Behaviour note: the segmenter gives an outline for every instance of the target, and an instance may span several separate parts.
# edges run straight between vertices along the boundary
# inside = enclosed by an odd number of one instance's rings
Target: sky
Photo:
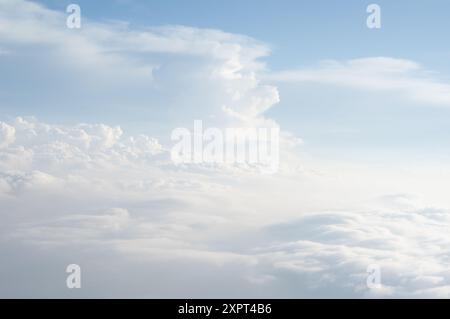
[[[403,58],[406,54],[411,59],[424,64],[433,69],[449,70],[445,63],[449,48],[444,41],[449,22],[446,18],[450,6],[447,1],[434,1],[430,3],[404,1],[380,1],[376,3],[383,7],[383,28],[374,32],[366,27],[366,8],[370,2],[355,0],[348,1],[345,5],[335,1],[255,1],[215,1],[195,0],[187,2],[172,0],[162,2],[150,1],[86,1],[78,1],[86,10],[86,16],[100,21],[117,20],[126,21],[136,27],[167,25],[185,25],[223,30],[231,33],[244,34],[262,41],[270,46],[275,53],[267,58],[272,69],[296,68],[313,64],[322,59],[346,59],[370,56],[387,56]],[[71,1],[41,1],[52,9],[63,10]]]
[[[75,1],[0,0],[0,254],[5,257],[0,270],[0,297],[52,297],[191,298],[200,297],[291,298],[332,297],[355,298],[428,297],[448,298],[450,293],[449,250],[450,104],[450,47],[446,38],[450,26],[448,1],[374,1],[381,9],[381,29],[367,28],[367,1],[142,1],[138,0],[76,1],[81,9],[81,28],[68,28],[66,7]],[[195,119],[224,132],[229,127],[279,128],[279,170],[274,174],[263,174],[252,166],[195,164],[175,165],[171,159],[172,132],[179,127],[193,129]],[[79,264],[82,270],[82,289],[67,289],[65,266]],[[381,269],[381,286],[373,289],[366,281],[370,264]]]

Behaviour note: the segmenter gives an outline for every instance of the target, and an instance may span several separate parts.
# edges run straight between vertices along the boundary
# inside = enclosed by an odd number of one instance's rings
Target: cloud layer
[[[358,210],[317,212],[299,209],[311,205],[302,197],[292,198],[292,186],[305,196],[310,196],[325,186],[330,187],[330,180],[304,172],[263,176],[249,172],[202,169],[181,169],[172,164],[163,145],[149,136],[128,137],[120,128],[103,125],[81,124],[73,126],[51,125],[32,119],[19,118],[9,123],[1,123],[4,132],[2,140],[0,187],[0,201],[2,213],[1,250],[9,256],[0,278],[15,287],[1,289],[2,296],[171,297],[448,297],[450,287],[448,226],[450,221],[448,211],[417,204],[413,197],[406,195],[392,195],[377,199],[371,210]],[[72,293],[58,283],[63,274],[51,269],[67,262],[80,264],[85,274],[84,287],[80,292]],[[382,273],[382,288],[373,290],[366,287],[367,267],[372,264],[380,265]],[[11,274],[11,268],[22,262],[24,257],[30,267]],[[308,190],[315,182],[321,185],[308,195]],[[212,282],[216,289],[203,288]],[[41,287],[38,293],[33,287]],[[31,276],[32,282],[24,281]]]

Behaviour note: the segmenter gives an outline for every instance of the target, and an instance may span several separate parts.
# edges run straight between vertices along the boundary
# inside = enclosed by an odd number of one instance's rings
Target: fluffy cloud
[[[4,137],[1,166],[5,170],[23,170],[44,169],[54,172],[68,172],[67,168],[86,167],[93,165],[107,165],[113,161],[117,163],[136,160],[147,160],[162,152],[162,147],[156,139],[143,135],[134,137],[122,138],[123,133],[120,127],[112,127],[101,124],[96,125],[82,124],[69,127],[50,125],[31,119],[27,120],[19,117],[10,125],[0,121]]]
[[[450,84],[440,80],[431,72],[421,67],[418,63],[408,60],[385,57],[373,57],[342,61],[324,61],[318,68],[285,71],[269,75],[268,78],[277,82],[314,83],[338,86],[371,91],[396,92],[406,98],[422,104],[436,106],[450,106]]]
[[[90,297],[101,296],[206,297],[441,297],[448,297],[450,282],[448,253],[449,242],[447,227],[450,221],[448,210],[430,208],[411,195],[395,193],[377,198],[378,207],[371,210],[325,211],[328,205],[335,207],[346,192],[339,183],[335,186],[336,198],[332,197],[329,190],[336,181],[306,172],[260,176],[251,173],[218,170],[180,169],[171,163],[165,147],[148,135],[129,136],[119,128],[99,124],[51,125],[32,119],[18,118],[3,126],[15,131],[16,139],[1,150],[0,205],[2,213],[0,248],[8,257],[7,265],[0,273],[3,282],[13,281],[15,288],[1,290],[3,296],[34,296],[24,288],[29,284],[23,278],[33,277],[33,285],[42,285],[39,296],[71,296],[57,282],[56,274],[45,270],[71,263],[80,264],[86,277],[79,296]],[[381,266],[382,289],[370,289],[366,286],[367,268],[371,263]],[[27,255],[27,263],[35,268],[11,271],[21,260],[23,255]],[[201,289],[208,281],[221,289]],[[294,188],[304,196],[291,196]],[[37,267],[47,275],[33,274]],[[120,281],[123,289],[115,290]],[[344,206],[357,200],[353,197]]]
[[[268,260],[276,271],[293,277],[297,275],[310,284],[305,295],[312,294],[339,297],[338,295],[376,297],[433,297],[448,298],[450,293],[450,273],[448,269],[448,237],[446,233],[450,215],[448,211],[435,209],[421,209],[404,212],[394,212],[344,213],[338,212],[322,214],[315,214],[303,218],[298,221],[270,227],[267,231],[268,236],[277,239],[279,243],[264,249],[264,258]],[[366,267],[374,264],[380,266],[382,287],[378,289],[368,289],[366,285]],[[338,291],[335,287],[341,287]]]
[[[15,138],[15,128],[2,122],[0,122],[0,148],[6,147],[7,146],[13,142]]]
[[[45,108],[49,108],[60,113],[63,108],[65,116],[76,116],[82,113],[97,116],[106,112],[112,115],[122,117],[124,113],[140,114],[142,118],[147,118],[147,124],[160,125],[161,120],[170,120],[174,125],[191,124],[194,119],[209,119],[215,126],[240,122],[244,117],[249,125],[257,125],[256,120],[262,120],[264,112],[280,101],[276,87],[261,84],[257,74],[265,69],[265,64],[260,60],[271,52],[266,45],[246,36],[227,33],[218,30],[202,29],[180,26],[169,26],[133,29],[124,23],[98,23],[83,17],[82,29],[76,30],[66,28],[66,13],[54,11],[32,2],[19,0],[1,0],[0,5],[0,44],[12,54],[0,61],[5,67],[5,75],[0,81],[7,92],[2,108],[10,107],[16,111],[31,103],[34,99],[46,104]],[[9,64],[19,65],[22,76],[18,77],[16,72],[9,74]],[[32,109],[32,115],[40,115],[39,107]],[[36,74],[46,74],[43,78],[36,79]],[[19,52],[32,52],[32,57],[25,55]],[[20,94],[24,90],[28,90],[27,97]]]

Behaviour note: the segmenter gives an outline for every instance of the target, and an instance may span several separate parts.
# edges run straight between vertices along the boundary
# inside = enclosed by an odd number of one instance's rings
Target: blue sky
[[[270,55],[262,58],[270,71],[277,71],[316,66],[322,60],[331,59],[340,61],[359,58],[383,56],[416,61],[430,71],[437,72],[437,77],[448,82],[450,70],[447,62],[450,54],[448,43],[445,39],[450,22],[447,18],[450,7],[447,1],[433,1],[429,3],[401,1],[379,1],[382,11],[382,29],[372,31],[365,26],[367,1],[348,1],[344,3],[324,1],[146,1],[79,1],[83,16],[91,21],[104,22],[115,20],[129,22],[131,28],[142,28],[165,25],[181,25],[222,30],[252,37],[268,46],[272,51]],[[448,110],[431,110],[425,106],[396,100],[395,96],[381,99],[377,96],[352,90],[335,90],[329,87],[318,86],[293,86],[276,83],[281,95],[281,102],[267,113],[278,119],[286,129],[303,137],[307,147],[324,147],[331,150],[337,145],[341,147],[370,144],[378,153],[380,148],[438,147],[440,152],[449,145],[446,137],[449,133]],[[27,109],[29,103],[36,98],[43,98],[50,105],[70,96],[70,92],[63,92],[59,97],[59,86],[77,86],[66,79],[62,85],[60,79],[54,79],[50,86],[54,86],[52,94],[38,93],[42,90],[33,83],[28,90],[37,91],[35,96],[12,107]],[[121,105],[133,103],[139,104],[146,96],[124,92],[123,97],[115,97],[113,102]],[[70,1],[42,1],[47,7],[63,12]],[[117,114],[102,114],[108,116],[111,123],[117,122],[117,117],[130,116],[128,120],[135,127],[137,120],[127,111]],[[80,112],[91,117],[99,114],[87,105]],[[55,106],[48,105],[41,108],[39,112],[48,117]],[[98,104],[110,103],[103,96],[90,98],[86,104],[90,104],[99,98]],[[11,79],[20,75],[16,69],[11,69]],[[358,134],[351,134],[349,128],[359,130]],[[78,115],[70,112],[70,119]],[[72,100],[77,98],[75,92]]]
[[[382,11],[382,29],[370,30],[365,26],[367,1],[280,1],[197,1],[79,1],[83,16],[96,21],[120,20],[130,23],[131,28],[141,28],[164,25],[183,25],[204,28],[210,28],[250,36],[268,45],[272,52],[269,56],[263,58],[270,70],[274,71],[314,66],[326,59],[341,60],[382,56],[412,60],[421,64],[428,70],[438,73],[438,77],[446,81],[450,80],[450,70],[448,60],[450,49],[445,39],[450,26],[447,16],[450,11],[450,4],[446,1],[419,2],[399,1],[379,1]],[[322,146],[332,149],[334,145],[350,146],[369,144],[379,152],[380,145],[389,148],[429,147],[442,149],[449,147],[447,137],[449,133],[448,110],[431,110],[421,105],[410,105],[393,97],[389,97],[380,101],[377,96],[347,90],[336,92],[327,87],[302,87],[277,84],[281,95],[280,105],[268,111],[271,115],[280,120],[285,127],[303,137],[310,147]],[[63,12],[69,1],[42,1],[46,6]],[[348,133],[348,128],[363,129],[357,135]],[[121,103],[127,103],[133,99],[126,95]],[[89,112],[85,113],[90,116],[96,115]],[[360,98],[354,99],[358,93]],[[323,94],[324,90],[330,94]]]
[[[321,0],[317,1],[259,1],[255,0],[241,1],[237,0],[221,1],[194,0],[189,2],[173,0],[165,1],[125,0],[110,1],[106,0],[96,1],[78,1],[87,17],[102,21],[115,19],[130,22],[133,26],[184,25],[218,29],[233,33],[244,34],[268,43],[273,49],[275,53],[269,58],[272,69],[298,67],[313,63],[320,59],[344,59],[368,56],[378,56],[407,57],[425,64],[432,68],[441,68],[448,71],[447,58],[450,50],[445,40],[450,24],[448,17],[450,5],[446,0],[434,0],[430,2],[392,1],[376,1],[382,8],[383,29],[374,32],[365,26],[366,6],[373,2],[356,0],[342,2]],[[40,2],[63,11],[70,1],[49,0]]]

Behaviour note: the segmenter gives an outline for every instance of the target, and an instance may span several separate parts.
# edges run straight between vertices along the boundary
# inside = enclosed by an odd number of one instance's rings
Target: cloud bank
[[[2,296],[173,297],[448,297],[450,286],[448,239],[449,214],[447,210],[417,204],[414,198],[407,195],[392,195],[377,199],[371,210],[325,211],[326,203],[322,202],[322,211],[306,211],[300,207],[308,207],[308,197],[330,185],[330,180],[303,172],[265,176],[242,171],[180,169],[171,163],[165,147],[149,136],[128,136],[118,127],[88,124],[69,126],[45,124],[34,119],[17,118],[11,123],[0,123],[3,131],[0,165],[0,205],[2,213],[1,249],[9,259],[0,275],[2,282],[9,283],[1,291]],[[64,274],[53,269],[66,263],[79,263],[86,274],[83,290],[75,293],[67,291],[63,284],[57,284]],[[382,288],[373,290],[366,287],[367,267],[370,263],[380,265],[382,273]],[[30,267],[10,272],[25,259]],[[292,187],[296,187],[302,196],[292,197]],[[315,183],[321,184],[317,189],[307,191]]]

